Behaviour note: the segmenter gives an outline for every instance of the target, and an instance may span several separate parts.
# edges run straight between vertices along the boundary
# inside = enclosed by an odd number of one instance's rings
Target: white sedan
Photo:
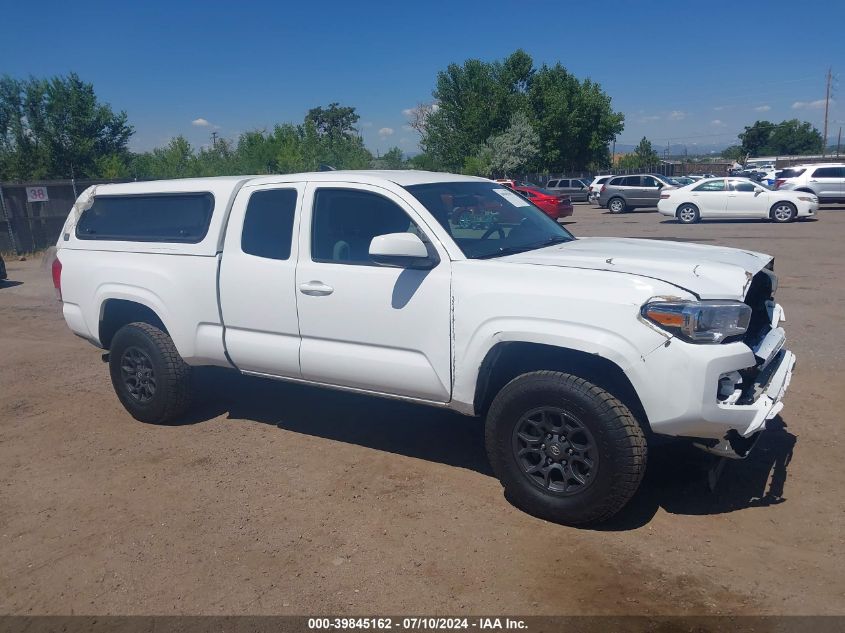
[[[708,178],[680,188],[667,188],[662,190],[657,209],[661,214],[677,218],[681,223],[692,224],[704,219],[736,219],[763,218],[782,223],[793,221],[797,218],[814,216],[819,206],[818,198],[812,194],[782,190],[771,190],[746,178]]]

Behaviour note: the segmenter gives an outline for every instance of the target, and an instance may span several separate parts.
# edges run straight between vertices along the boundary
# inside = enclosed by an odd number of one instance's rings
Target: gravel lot
[[[611,235],[683,240],[760,250],[775,254],[788,335],[799,362],[785,409],[748,460],[728,463],[713,493],[707,485],[708,460],[699,452],[664,447],[653,452],[644,486],[625,513],[600,529],[572,529],[534,519],[508,505],[485,460],[480,421],[438,410],[215,372],[203,374],[201,405],[187,424],[171,427],[144,425],[127,416],[114,395],[99,351],[66,330],[45,265],[38,261],[8,261],[10,280],[0,289],[0,613],[11,614],[577,614],[845,614],[845,511],[843,445],[845,339],[843,335],[845,208],[827,207],[816,220],[781,226],[751,220],[681,226],[647,210],[614,217],[593,206],[577,204],[569,228],[578,235]]]

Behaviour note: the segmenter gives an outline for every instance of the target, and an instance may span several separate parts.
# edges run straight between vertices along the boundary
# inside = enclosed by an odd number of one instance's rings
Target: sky
[[[422,3],[318,2],[188,2],[153,0],[141,2],[4,2],[0,57],[0,73],[18,77],[63,75],[73,71],[92,84],[99,98],[118,110],[125,110],[136,132],[129,146],[136,151],[149,150],[182,133],[196,146],[208,145],[212,132],[234,140],[243,131],[272,128],[276,123],[301,122],[308,109],[335,101],[356,107],[365,144],[376,153],[397,145],[409,155],[418,152],[417,135],[407,125],[406,109],[430,100],[438,70],[471,58],[495,61],[522,47],[539,64],[562,63],[572,74],[599,82],[627,121],[617,144],[635,144],[645,135],[658,147],[685,146],[689,152],[736,143],[736,134],[756,120],[803,119],[822,129],[826,72],[832,66],[834,77],[828,137],[834,138],[845,117],[845,0],[716,4],[638,1],[578,2],[435,2]]]

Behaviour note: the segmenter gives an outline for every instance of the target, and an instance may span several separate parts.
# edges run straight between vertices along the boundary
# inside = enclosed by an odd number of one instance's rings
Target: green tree
[[[743,132],[738,135],[740,141],[743,154],[750,155],[758,155],[762,153],[767,146],[775,125],[768,121],[762,121],[758,120],[751,126],[746,126]]]
[[[431,153],[438,162],[451,169],[461,169],[467,156],[474,156],[482,145],[492,136],[506,130],[513,112],[527,108],[527,88],[531,81],[532,67],[531,58],[524,51],[518,50],[503,61],[490,63],[475,59],[466,60],[463,65],[451,64],[445,70],[438,73],[433,94],[438,107],[427,115],[421,138],[421,145],[426,153]]]
[[[624,115],[613,111],[610,97],[604,93],[599,85],[589,80],[580,81],[559,64],[552,67],[543,66],[534,76],[529,95],[534,118],[541,140],[541,152],[540,161],[543,167],[552,171],[561,171],[607,166],[610,161],[608,145],[624,129]]]
[[[438,74],[433,94],[437,104],[411,116],[412,125],[421,133],[421,146],[436,162],[449,169],[465,168],[468,161],[477,167],[479,150],[491,138],[505,131],[516,113],[524,112],[539,136],[538,166],[555,170],[582,169],[593,166],[603,166],[609,164],[608,144],[623,130],[624,116],[612,110],[610,98],[591,80],[580,81],[559,64],[534,69],[532,58],[521,49],[501,61],[485,62],[475,59],[466,60],[462,65],[452,64]]]
[[[824,141],[820,132],[808,122],[802,122],[796,119],[781,122],[775,127],[769,139],[767,153],[778,155],[795,155],[820,153],[823,149]]]
[[[423,152],[409,158],[409,166],[413,169],[432,171],[442,171],[445,169],[436,157],[429,153]]]
[[[402,150],[398,147],[393,147],[380,158],[382,166],[386,169],[404,169],[407,165]]]
[[[0,179],[91,177],[100,175],[99,168],[103,165],[114,167],[121,161],[128,161],[128,141],[133,133],[125,112],[114,112],[109,105],[101,103],[96,97],[92,84],[84,82],[74,72],[65,77],[19,80],[4,75],[0,81]],[[102,161],[110,155],[117,159],[107,163]]]
[[[524,169],[535,161],[539,152],[539,136],[532,126],[527,115],[523,112],[516,112],[511,119],[510,126],[502,133],[491,137],[487,144],[490,150],[490,167],[493,173],[501,174],[506,177]]]
[[[743,132],[738,136],[742,144],[743,153],[753,156],[758,155],[796,155],[820,153],[823,147],[823,141],[821,133],[808,122],[802,122],[797,119],[793,119],[776,124],[768,121],[757,121],[751,126],[746,126]]]
[[[636,158],[637,164],[637,168],[644,168],[656,165],[660,162],[659,156],[653,147],[652,143],[645,137],[643,137],[635,149],[633,154]]]
[[[742,147],[738,145],[733,145],[726,148],[721,152],[721,156],[726,159],[735,161],[740,162],[745,156],[745,154]]]

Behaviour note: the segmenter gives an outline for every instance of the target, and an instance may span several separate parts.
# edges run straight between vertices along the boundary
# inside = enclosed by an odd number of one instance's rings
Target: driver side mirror
[[[416,234],[404,232],[406,233],[393,233],[376,236],[372,239],[369,249],[370,258],[376,263],[382,266],[426,270],[433,268],[438,262],[438,258],[431,256],[424,242]]]
[[[757,194],[762,193],[766,190],[764,188],[759,186],[755,186],[754,189],[754,193]]]

